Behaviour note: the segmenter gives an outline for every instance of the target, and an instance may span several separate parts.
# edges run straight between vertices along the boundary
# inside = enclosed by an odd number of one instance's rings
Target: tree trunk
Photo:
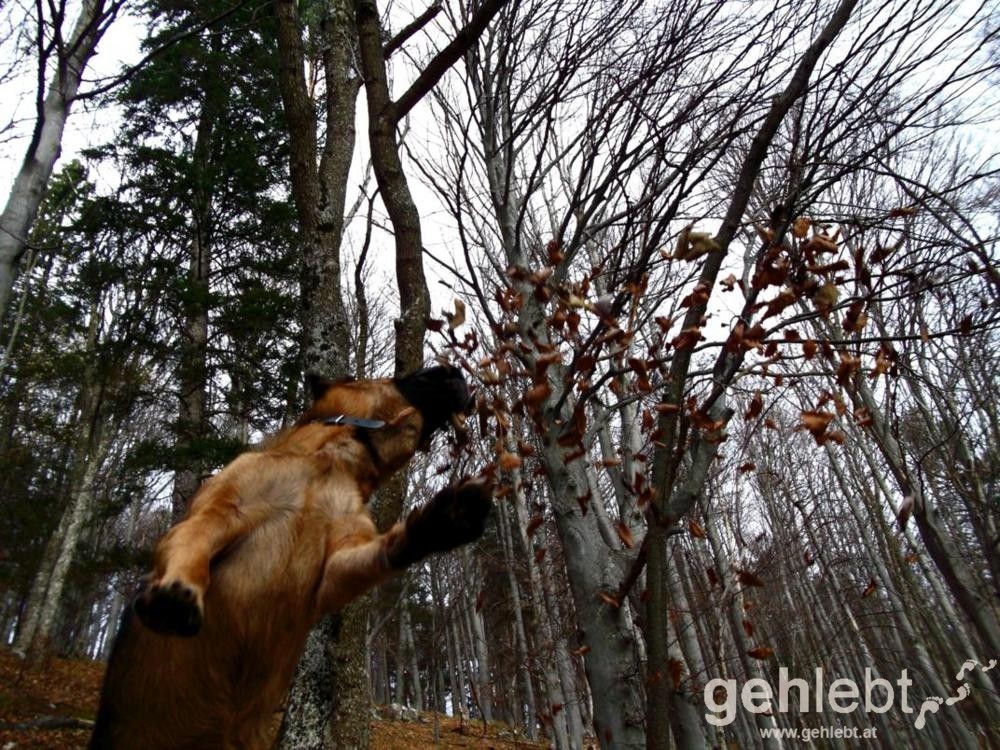
[[[0,219],[0,325],[4,320],[13,288],[19,261],[27,245],[27,239],[46,191],[55,164],[61,152],[61,142],[66,122],[85,70],[107,25],[108,17],[117,11],[117,2],[109,12],[103,0],[84,0],[71,35],[63,46],[65,57],[59,60],[40,107],[31,140]]]
[[[23,656],[38,655],[46,651],[58,613],[66,580],[86,523],[90,520],[94,509],[94,486],[110,442],[100,410],[100,385],[96,381],[96,367],[93,355],[97,342],[97,332],[100,318],[98,306],[95,301],[91,306],[87,340],[91,363],[83,375],[77,415],[77,436],[72,453],[68,500],[59,524],[50,541],[34,583],[28,609],[14,647],[15,652]]]
[[[857,379],[850,393],[857,407],[865,407],[873,422],[872,434],[903,496],[911,500],[913,517],[923,542],[959,605],[965,613],[989,653],[1000,654],[1000,625],[974,573],[941,524],[938,510],[932,498],[924,493],[920,482],[913,477],[905,462],[901,448],[891,432],[868,384],[862,379]]]
[[[275,0],[279,62],[279,83],[289,133],[291,190],[296,209],[302,253],[301,272],[301,316],[303,335],[302,346],[304,373],[336,378],[348,374],[348,327],[340,283],[340,251],[346,199],[346,184],[354,149],[354,109],[360,83],[351,73],[355,32],[349,0],[338,0],[327,5],[321,28],[324,39],[323,70],[326,81],[326,133],[321,161],[317,139],[317,117],[305,76],[305,54],[297,3],[292,0]]]
[[[188,500],[197,490],[206,467],[201,458],[192,454],[192,447],[206,432],[206,406],[208,378],[207,345],[208,341],[210,280],[213,238],[211,229],[213,194],[212,154],[216,125],[225,114],[227,97],[225,87],[213,85],[213,79],[202,82],[203,98],[192,157],[193,199],[187,285],[183,307],[182,338],[178,371],[179,407],[176,429],[178,465],[175,471],[172,495],[173,518],[178,521],[185,512]],[[221,36],[212,35],[213,48],[221,45]]]
[[[481,579],[470,562],[468,549],[463,548],[457,552],[463,579],[463,591],[465,595],[465,611],[468,621],[468,628],[472,649],[476,664],[475,677],[479,708],[485,721],[493,721],[493,707],[489,652],[481,612],[476,610],[475,604],[476,598],[473,588],[475,582]]]
[[[535,740],[537,736],[537,726],[536,719],[537,707],[530,667],[530,653],[524,619],[522,599],[516,573],[516,562],[515,548],[508,518],[510,505],[505,503],[498,506],[498,518],[500,529],[500,538],[511,597],[515,621],[514,634],[517,648],[518,664],[517,672],[522,684],[524,710],[520,704],[515,707],[515,714],[518,721],[524,724],[529,740]]]
[[[682,450],[679,440],[679,411],[661,413],[658,425],[662,446],[654,453],[653,484],[656,494],[650,509],[650,525],[648,534],[647,603],[648,683],[646,711],[649,736],[649,750],[669,750],[670,685],[668,680],[657,679],[657,675],[665,674],[670,656],[665,618],[669,596],[665,566],[667,562],[667,527],[677,522],[691,507],[701,492],[715,450],[712,438],[698,431],[692,440],[692,466],[684,487],[676,487]],[[782,122],[794,104],[806,91],[814,68],[849,20],[858,0],[841,0],[827,23],[798,60],[788,84],[772,101],[741,164],[724,220],[715,240],[722,250],[708,254],[697,283],[704,289],[713,289],[729,247],[741,223],[766,156]],[[726,424],[731,416],[724,407],[725,389],[732,380],[742,360],[742,353],[724,351],[718,357],[713,373],[715,399],[705,407],[711,419]],[[691,359],[691,349],[682,349],[674,352],[663,402],[682,407]],[[709,303],[707,299],[690,306],[681,325],[682,331],[698,328]],[[746,302],[752,303],[755,293],[751,292]]]
[[[354,150],[354,109],[360,82],[351,74],[355,33],[349,0],[339,0],[326,6],[322,27],[324,39],[323,70],[326,81],[326,136],[321,160],[317,143],[317,117],[305,78],[305,56],[298,5],[294,0],[275,0],[279,65],[279,84],[289,132],[291,190],[296,209],[302,250],[301,277],[302,354],[304,373],[338,378],[349,374],[348,327],[340,287],[340,247],[343,229],[347,177]],[[288,709],[280,731],[278,746],[283,750],[368,746],[368,736],[367,617],[346,611],[312,630],[288,699]],[[351,648],[330,638],[350,639]],[[332,718],[339,712],[345,720],[338,722]]]

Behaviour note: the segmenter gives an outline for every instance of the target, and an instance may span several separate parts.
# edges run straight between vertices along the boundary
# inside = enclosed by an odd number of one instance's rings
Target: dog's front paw
[[[439,492],[424,506],[415,510],[407,517],[404,543],[390,554],[390,562],[397,567],[404,567],[432,553],[448,551],[478,539],[483,533],[486,520],[492,507],[492,487],[484,481],[477,480],[445,488]]]
[[[448,487],[437,493],[425,507],[421,509],[414,525],[418,527],[420,533],[428,537],[433,551],[446,551],[478,539],[483,533],[486,520],[492,507],[492,489],[485,481],[470,481],[455,487]]]
[[[192,637],[200,631],[203,620],[203,592],[194,586],[179,580],[175,580],[168,582],[162,581],[150,583],[134,602],[134,611],[144,625],[158,634]]]

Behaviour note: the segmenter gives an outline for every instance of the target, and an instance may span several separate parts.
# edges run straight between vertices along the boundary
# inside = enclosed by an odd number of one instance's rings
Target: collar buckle
[[[339,414],[317,420],[326,425],[349,426],[360,427],[366,429],[381,429],[387,424],[381,420],[366,419]]]

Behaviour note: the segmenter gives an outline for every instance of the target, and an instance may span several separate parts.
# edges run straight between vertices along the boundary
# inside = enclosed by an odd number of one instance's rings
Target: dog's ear
[[[313,402],[318,401],[331,388],[337,385],[347,383],[354,382],[356,378],[348,376],[335,379],[332,380],[313,373],[307,373],[305,377],[306,386]]]

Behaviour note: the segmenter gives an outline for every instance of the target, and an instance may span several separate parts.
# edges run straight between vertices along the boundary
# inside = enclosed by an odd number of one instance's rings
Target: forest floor
[[[8,650],[0,648],[0,750],[73,750],[86,747],[90,732],[88,728],[19,728],[26,724],[36,725],[49,720],[92,720],[95,715],[104,668],[104,663],[82,660],[68,660],[53,658],[42,664],[29,668]],[[378,709],[379,718],[372,721],[372,750],[431,750],[437,748],[478,748],[502,750],[542,750],[549,745],[543,742],[529,742],[516,735],[510,725],[492,721],[486,727],[479,721],[466,722],[464,726],[456,719],[438,714],[438,738],[435,742],[434,713],[420,713],[418,721],[399,721],[388,718],[388,710]]]

